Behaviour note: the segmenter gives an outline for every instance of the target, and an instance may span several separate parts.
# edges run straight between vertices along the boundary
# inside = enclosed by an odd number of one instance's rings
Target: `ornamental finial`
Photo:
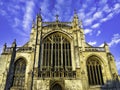
[[[56,21],[59,21],[58,17],[59,17],[58,13],[56,16]]]

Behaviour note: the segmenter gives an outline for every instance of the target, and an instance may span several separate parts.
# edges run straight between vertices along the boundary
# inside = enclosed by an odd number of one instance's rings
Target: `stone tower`
[[[80,23],[77,13],[75,11],[72,22],[62,22],[58,19],[58,15],[56,15],[56,20],[53,22],[43,22],[42,17],[39,12],[36,18],[36,22],[33,21],[32,28],[30,35],[30,40],[24,45],[20,47],[17,47],[16,40],[13,42],[11,47],[7,47],[7,44],[4,45],[2,53],[0,57],[0,90],[106,90],[113,89],[111,90],[117,89],[118,90],[120,89],[118,73],[116,67],[113,55],[111,54],[109,50],[109,46],[105,43],[103,47],[94,47],[90,45],[85,41],[85,37],[83,28],[82,27],[82,23]]]

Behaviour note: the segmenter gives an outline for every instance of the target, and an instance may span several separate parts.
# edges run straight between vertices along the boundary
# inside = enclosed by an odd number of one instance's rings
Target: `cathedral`
[[[0,90],[120,90],[120,84],[119,82],[120,78],[118,74],[113,56],[109,50],[109,46],[105,42],[103,47],[95,47],[90,45],[86,42],[85,37],[84,31],[82,26],[82,22],[80,22],[78,16],[76,12],[74,12],[73,19],[69,22],[63,22],[59,20],[58,15],[56,15],[56,19],[54,21],[50,22],[49,21],[45,22],[44,22],[40,13],[36,15],[36,20],[35,22],[33,21],[31,32],[29,41],[22,46],[20,47],[17,46],[16,40],[14,40],[10,48],[6,45],[8,44],[4,44],[2,52],[0,56]]]

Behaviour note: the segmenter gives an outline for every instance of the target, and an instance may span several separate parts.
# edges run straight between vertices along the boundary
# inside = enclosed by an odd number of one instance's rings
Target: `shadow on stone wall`
[[[102,86],[101,89],[102,90],[120,90],[120,83],[118,79],[118,81],[114,80],[112,81],[107,81],[107,83]]]

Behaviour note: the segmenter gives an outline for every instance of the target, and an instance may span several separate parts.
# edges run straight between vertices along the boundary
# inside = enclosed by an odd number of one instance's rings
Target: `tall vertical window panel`
[[[14,75],[13,82],[13,86],[18,87],[24,87],[25,83],[25,74],[26,68],[26,64],[25,60],[21,59],[20,59],[15,62]]]
[[[87,68],[88,76],[89,84],[92,85],[103,85],[103,77],[102,72],[101,65],[99,61],[100,60],[90,59],[87,61]]]
[[[65,71],[66,70],[70,70],[68,69],[72,66],[71,55],[71,46],[69,40],[60,33],[54,33],[50,35],[45,38],[43,42],[43,59],[42,63],[43,61],[42,66],[44,67],[52,69],[50,70],[53,71],[60,71],[61,69]]]

